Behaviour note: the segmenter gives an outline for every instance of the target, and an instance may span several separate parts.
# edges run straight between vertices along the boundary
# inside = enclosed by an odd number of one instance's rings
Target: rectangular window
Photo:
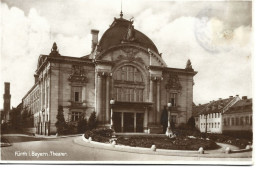
[[[134,81],[134,68],[130,66],[128,68],[128,81]]]
[[[82,100],[82,87],[72,87],[72,100],[75,102],[81,102]]]
[[[79,102],[79,92],[74,92],[75,99],[74,100],[75,102]]]
[[[231,118],[231,124],[232,126],[235,125],[235,121],[234,118]]]
[[[126,89],[126,101],[128,101],[129,103],[130,99],[130,89]]]
[[[70,120],[71,122],[80,121],[78,120],[82,117],[82,113],[80,112],[73,112],[72,111]]]
[[[240,117],[240,125],[244,125],[244,117]]]
[[[246,124],[249,125],[249,117],[248,116],[244,119],[246,119]]]
[[[170,100],[169,100],[174,108],[175,106],[176,108],[177,98],[177,93],[170,93]]]
[[[235,125],[237,125],[238,127],[239,123],[239,118],[237,116],[235,119]]]
[[[134,100],[134,89],[130,89],[130,101],[133,102]]]

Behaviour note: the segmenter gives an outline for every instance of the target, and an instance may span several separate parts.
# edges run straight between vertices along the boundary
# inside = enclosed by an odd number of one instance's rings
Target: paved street
[[[25,135],[15,135],[6,137],[11,143],[12,141],[12,146],[6,147],[1,147],[1,160],[32,160],[36,161],[41,160],[71,161],[111,161],[115,163],[118,161],[169,161],[167,163],[171,163],[183,161],[195,161],[193,160],[212,161],[210,162],[222,160],[221,159],[212,157],[208,158],[204,156],[192,156],[188,157],[178,156],[173,156],[153,155],[134,153],[129,153],[117,151],[113,151],[104,149],[100,149],[88,147],[86,145],[82,140],[80,136],[63,138],[43,138],[29,137]],[[251,158],[236,158],[240,156],[234,154],[228,158],[225,158],[225,161],[249,161]]]

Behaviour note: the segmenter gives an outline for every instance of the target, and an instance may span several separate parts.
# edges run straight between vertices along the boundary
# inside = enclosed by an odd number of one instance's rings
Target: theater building
[[[35,132],[39,134],[48,134],[56,132],[55,123],[59,105],[63,106],[65,119],[68,122],[75,122],[82,117],[88,118],[93,111],[95,111],[100,126],[106,127],[110,127],[112,122],[115,132],[145,132],[158,133],[162,132],[162,127],[160,121],[163,108],[171,103],[168,111],[172,118],[175,124],[186,123],[192,115],[193,89],[194,82],[193,78],[196,73],[193,69],[190,60],[184,59],[183,69],[168,67],[154,43],[144,34],[134,28],[133,21],[124,19],[121,12],[120,17],[115,19],[99,40],[98,30],[91,30],[92,38],[92,49],[89,55],[81,57],[72,57],[61,55],[55,42],[49,55],[40,55],[35,73],[35,84],[29,92],[23,97],[23,104],[24,108],[32,108],[34,117]]]

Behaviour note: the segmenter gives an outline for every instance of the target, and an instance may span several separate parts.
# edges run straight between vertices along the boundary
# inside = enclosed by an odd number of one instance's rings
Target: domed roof
[[[139,31],[133,28],[133,21],[124,19],[122,17],[120,18],[115,18],[109,29],[107,29],[101,38],[99,42],[99,47],[102,51],[114,46],[126,43],[129,43],[139,45],[143,47],[148,48],[159,54],[157,48],[153,42],[146,35]]]

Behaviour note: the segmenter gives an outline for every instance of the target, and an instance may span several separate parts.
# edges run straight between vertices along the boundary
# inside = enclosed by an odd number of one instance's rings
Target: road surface
[[[24,135],[14,135],[12,136],[5,136],[11,143],[12,141],[12,146],[5,147],[1,147],[1,159],[5,161],[11,160],[15,160],[15,162],[24,161],[32,163],[32,161],[72,161],[80,163],[97,163],[97,161],[103,161],[100,163],[123,163],[123,161],[130,161],[133,163],[147,163],[144,161],[156,161],[155,163],[187,163],[192,163],[192,161],[208,161],[212,162],[217,161],[243,161],[248,163],[251,159],[250,156],[247,158],[243,158],[231,157],[223,159],[215,158],[210,158],[198,156],[193,156],[188,157],[184,156],[170,156],[160,155],[144,154],[115,151],[95,148],[87,147],[82,140],[81,136],[62,138],[41,138],[31,137]]]

